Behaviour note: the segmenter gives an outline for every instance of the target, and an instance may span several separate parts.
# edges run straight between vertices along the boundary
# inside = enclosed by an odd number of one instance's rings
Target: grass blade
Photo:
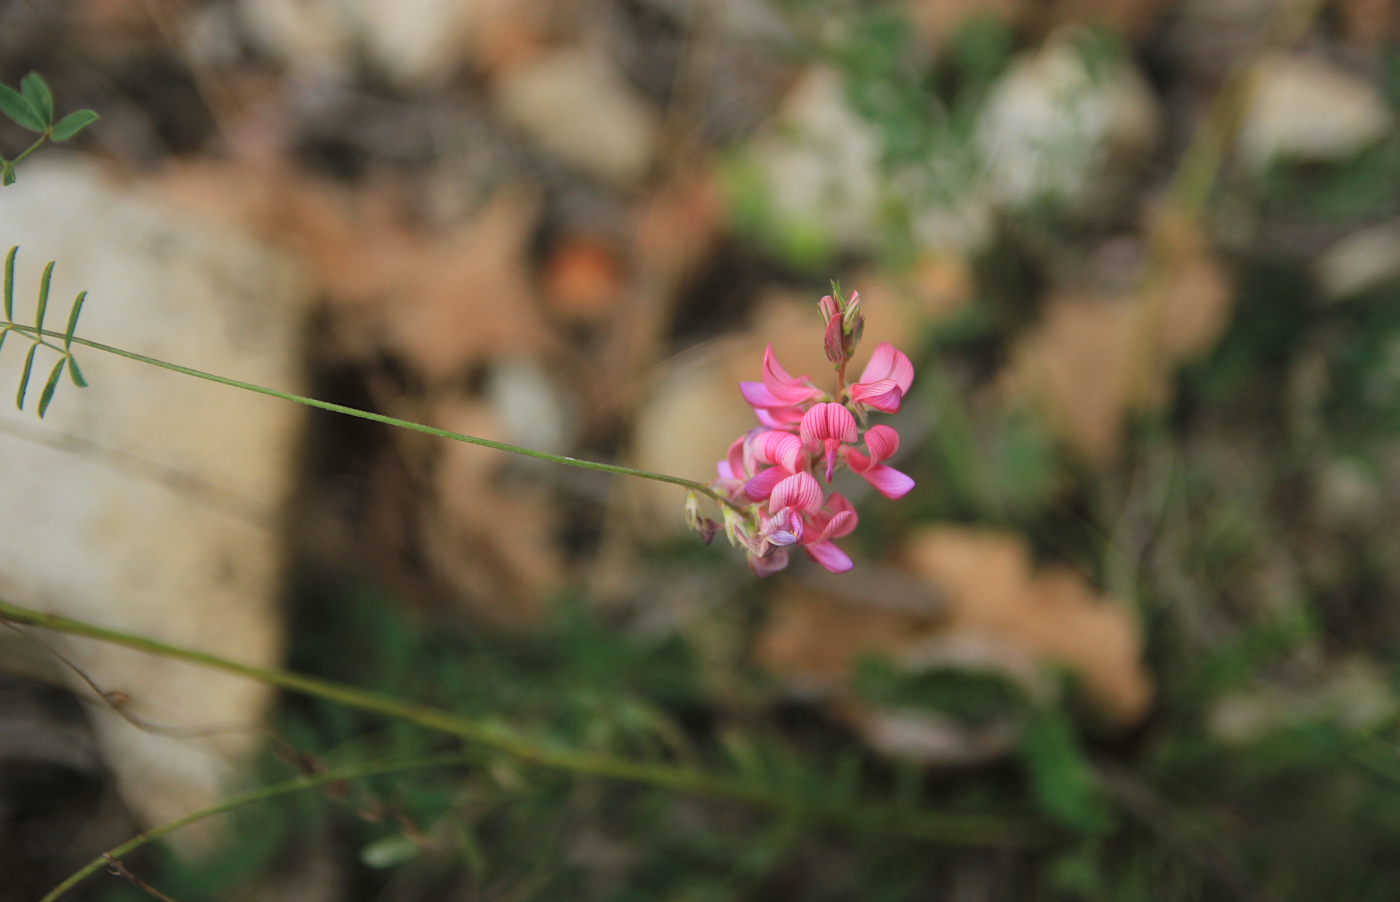
[[[16,399],[18,409],[22,411],[36,351],[39,346],[37,342],[30,346],[23,369],[22,375]]]
[[[70,312],[70,316],[65,334],[64,347],[64,351],[70,351],[72,340],[81,310],[85,300],[87,292],[82,290],[77,296]]]
[[[70,354],[66,357],[69,369],[70,377],[76,387],[84,388],[88,385],[74,357]]]
[[[54,396],[58,382],[63,372],[66,358],[60,358],[53,367],[41,395],[38,410],[39,418],[43,418]]]
[[[35,71],[31,71],[21,80],[21,94],[39,114],[46,128],[53,123],[53,99],[51,90],[43,78]]]
[[[48,299],[51,277],[55,262],[50,260],[44,271],[41,281],[36,317],[36,329],[42,331]]]
[[[5,265],[4,286],[4,312],[7,322],[13,322],[13,299],[14,267],[15,259],[19,246],[13,246],[7,254]]]

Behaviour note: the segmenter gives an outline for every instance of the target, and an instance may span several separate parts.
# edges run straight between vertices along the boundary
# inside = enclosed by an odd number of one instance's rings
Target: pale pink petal
[[[795,432],[803,415],[803,411],[796,407],[763,408],[759,407],[753,410],[757,418],[763,425],[771,429]]]
[[[914,480],[905,474],[893,468],[879,463],[870,467],[860,474],[866,479],[884,496],[891,499],[898,499],[907,494],[915,485]]]
[[[803,417],[800,427],[800,434],[804,442],[822,442],[830,439],[847,443],[856,441],[858,437],[858,428],[853,415],[842,404],[828,402],[813,405]]]
[[[731,466],[728,461],[720,461],[717,465],[718,477],[725,480],[735,480],[739,478],[734,473]]]
[[[899,436],[896,430],[889,426],[881,424],[873,427],[865,433],[865,443],[870,452],[871,462],[877,464],[893,457],[899,448]]]
[[[902,401],[903,393],[893,379],[882,379],[868,383],[855,383],[850,387],[851,399],[887,413],[895,413],[899,411]]]
[[[773,397],[777,399],[784,405],[798,404],[820,397],[825,393],[805,383],[806,377],[795,379],[785,370],[777,359],[770,343],[765,350],[763,369],[763,382]],[[778,406],[765,404],[759,406]]]
[[[808,556],[832,573],[841,573],[849,571],[853,566],[853,562],[849,556],[832,542],[828,541],[803,547]]]
[[[786,568],[789,562],[788,550],[784,548],[777,548],[764,557],[760,557],[750,554],[748,560],[755,574],[760,578],[769,576]]]
[[[746,482],[743,487],[744,493],[754,500],[759,501],[768,499],[772,493],[775,486],[790,474],[777,466],[767,468]]]
[[[779,431],[770,431],[761,434],[755,439],[753,446],[755,459],[761,463],[781,466],[790,474],[806,468],[805,448],[801,439],[791,433]]]
[[[876,348],[870,360],[857,382],[868,383],[891,378],[899,387],[902,394],[907,393],[914,379],[914,369],[908,357],[887,342],[881,342]]]
[[[729,471],[727,475],[721,471],[721,475],[729,478],[744,479],[749,475],[746,471],[744,464],[744,447],[748,434],[740,437],[733,442],[728,450],[725,463]]]
[[[823,502],[823,493],[820,485],[812,475],[806,472],[801,472],[783,479],[773,488],[769,501],[770,514],[787,507],[794,507],[810,515],[820,510]]]
[[[740,382],[740,389],[745,401],[751,406],[757,409],[768,409],[788,406],[791,402],[782,401],[773,395],[765,384],[760,382]]]

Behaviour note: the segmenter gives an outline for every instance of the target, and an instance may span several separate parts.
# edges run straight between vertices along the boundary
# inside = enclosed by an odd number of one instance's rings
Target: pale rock
[[[507,70],[495,84],[496,104],[503,118],[567,163],[599,179],[625,188],[635,185],[647,175],[655,152],[659,130],[658,114],[626,79],[615,63],[598,48],[580,47],[560,51],[538,60]]]
[[[1077,213],[1090,210],[1112,199],[1157,144],[1161,118],[1155,98],[1145,80],[1127,60],[1101,60],[1095,72],[1072,42],[1052,38],[1041,50],[1018,58],[993,88],[976,127],[975,139],[985,159],[987,186],[993,201],[1007,208],[1020,208],[1046,199]]]
[[[542,451],[559,454],[572,447],[577,415],[538,359],[525,356],[509,356],[494,362],[485,388],[487,401],[511,443]]]
[[[1357,295],[1400,276],[1400,219],[1388,223],[1359,230],[1336,242],[1314,264],[1315,277],[1324,297],[1330,300],[1338,300]]]
[[[291,485],[301,416],[297,405],[215,384],[81,347],[75,352],[90,387],[79,389],[64,378],[43,421],[34,408],[56,353],[41,350],[24,413],[7,404],[0,414],[0,455],[10,475],[0,486],[0,595],[19,604],[266,667],[278,663],[284,635],[276,604],[280,572],[278,513]],[[300,323],[308,292],[290,264],[236,230],[215,228],[106,183],[90,165],[50,159],[27,165],[17,185],[3,190],[0,246],[20,245],[15,284],[16,321],[31,324],[43,263],[56,260],[46,326],[62,329],[77,291],[89,290],[77,335],[149,355],[264,385],[297,390]],[[260,742],[257,728],[272,694],[256,682],[98,642],[50,634],[44,636],[104,689],[130,695],[127,711],[147,722],[183,729],[237,726],[203,738],[177,739],[142,731],[99,703],[90,709],[106,761],[128,806],[152,826],[212,803],[237,772],[238,760]],[[16,387],[27,341],[11,333],[0,356],[0,385]],[[91,691],[71,673],[75,692]]]
[[[351,75],[362,53],[384,74],[400,85],[413,85],[438,81],[450,74],[465,58],[473,24],[473,4],[464,0],[240,0],[239,11],[250,33],[263,50],[293,67],[343,79]]]
[[[1305,161],[1343,161],[1376,142],[1393,128],[1393,119],[1379,90],[1372,84],[1345,71],[1308,56],[1275,52],[1263,55],[1252,70],[1252,92],[1238,137],[1238,150],[1247,166],[1258,172],[1278,158]]]
[[[874,126],[858,116],[845,99],[845,83],[839,72],[824,67],[809,71],[793,89],[772,122],[755,138],[746,155],[766,200],[765,214],[783,244],[794,248],[812,244],[862,250],[872,247],[877,234],[876,219],[882,194],[879,160],[881,142]]]

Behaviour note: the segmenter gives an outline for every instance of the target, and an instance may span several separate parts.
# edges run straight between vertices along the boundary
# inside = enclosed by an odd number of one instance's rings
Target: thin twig
[[[376,692],[277,669],[253,667],[209,654],[37,611],[0,601],[0,617],[19,623],[94,639],[243,676],[274,686],[408,722],[427,729],[458,737],[533,764],[579,775],[619,780],[699,797],[734,802],[799,819],[811,824],[944,844],[982,846],[1040,845],[1054,838],[1040,821],[984,815],[923,812],[885,805],[845,805],[794,797],[777,790],[716,776],[694,768],[538,745],[504,724],[474,720],[461,715]]]
[[[140,889],[163,902],[176,902],[171,898],[135,876],[121,861],[115,858],[109,853],[103,853],[102,857],[108,864],[110,873],[124,878]]]

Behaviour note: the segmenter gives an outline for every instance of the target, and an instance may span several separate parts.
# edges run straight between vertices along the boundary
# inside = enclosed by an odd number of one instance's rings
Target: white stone
[[[565,162],[600,179],[621,186],[632,186],[646,176],[655,152],[659,129],[658,115],[603,51],[581,46],[555,53],[543,59],[508,70],[496,84],[496,102],[502,117]]]
[[[877,236],[876,221],[882,190],[882,177],[879,167],[880,139],[873,126],[856,114],[846,101],[844,79],[835,70],[820,68],[809,71],[789,94],[775,118],[755,140],[748,152],[766,194],[766,213],[780,233],[793,234],[807,233],[850,249],[869,249]]]
[[[64,378],[43,421],[35,413],[36,401],[57,353],[41,349],[25,412],[0,404],[0,596],[16,603],[263,666],[278,663],[283,633],[275,602],[280,576],[278,514],[290,487],[302,411],[294,405],[80,347],[76,354],[90,387],[79,389]],[[287,262],[240,233],[174,214],[129,191],[106,183],[93,166],[50,158],[22,166],[18,184],[0,193],[0,251],[20,244],[15,283],[15,321],[32,325],[42,265],[56,260],[46,327],[63,329],[76,292],[89,291],[77,334],[95,341],[264,385],[297,390],[300,323],[308,291]],[[100,705],[92,708],[98,736],[124,799],[148,825],[162,822],[215,801],[260,734],[244,729],[192,740],[145,733]],[[179,728],[258,724],[271,697],[268,688],[248,680],[90,640],[50,636],[102,689],[130,695],[129,712],[150,723]],[[12,332],[0,353],[0,387],[12,398],[29,341]]]
[[[1359,230],[1338,241],[1315,262],[1314,271],[1322,294],[1330,300],[1338,300],[1364,292],[1400,275],[1400,220]]]
[[[1247,166],[1260,171],[1276,158],[1310,161],[1344,160],[1377,141],[1393,128],[1393,118],[1375,85],[1311,57],[1270,52],[1257,63],[1252,74],[1252,96],[1239,134],[1238,149]]]
[[[1051,39],[1039,52],[1021,56],[994,86],[976,127],[976,140],[985,160],[988,191],[997,203],[1014,209],[1047,199],[1075,210],[1091,205],[1116,186],[1119,169],[1145,157],[1157,141],[1160,117],[1155,100],[1145,81],[1126,60],[1103,60],[1101,72],[1090,71],[1081,51],[1068,41]]]

